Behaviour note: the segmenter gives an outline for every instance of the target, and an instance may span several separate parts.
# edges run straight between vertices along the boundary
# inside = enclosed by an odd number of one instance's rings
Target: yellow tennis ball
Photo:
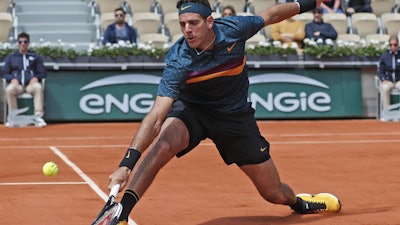
[[[53,162],[46,162],[43,166],[42,170],[44,175],[49,176],[49,177],[54,176],[58,174],[58,168],[57,164],[56,164]]]

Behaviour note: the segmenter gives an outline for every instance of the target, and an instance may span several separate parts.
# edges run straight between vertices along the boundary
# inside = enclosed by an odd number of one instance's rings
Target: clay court
[[[283,181],[292,186],[296,193],[307,192],[311,193],[330,192],[338,196],[342,203],[342,212],[335,214],[324,214],[304,215],[294,214],[287,206],[273,205],[261,199],[251,182],[235,165],[227,166],[222,161],[212,143],[207,140],[189,154],[180,159],[174,158],[159,174],[147,193],[143,196],[131,215],[131,224],[150,225],[282,225],[290,224],[327,225],[400,225],[400,196],[398,192],[400,185],[399,167],[400,159],[400,124],[395,122],[383,123],[373,119],[367,120],[341,120],[259,121],[260,128],[263,134],[271,143],[271,153]],[[0,224],[47,225],[89,225],[103,205],[107,194],[108,176],[115,170],[139,123],[124,123],[79,123],[51,124],[45,128],[12,128],[0,127],[0,190],[2,197]],[[56,177],[46,177],[41,173],[42,165],[47,161],[53,161],[58,164],[60,171]]]

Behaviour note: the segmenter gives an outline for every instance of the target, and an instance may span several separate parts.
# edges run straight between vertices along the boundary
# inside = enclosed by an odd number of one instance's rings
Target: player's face
[[[214,37],[212,34],[213,19],[210,15],[205,21],[203,17],[196,13],[184,13],[179,16],[180,26],[182,32],[187,42],[190,46],[192,48],[202,49],[207,47]]]

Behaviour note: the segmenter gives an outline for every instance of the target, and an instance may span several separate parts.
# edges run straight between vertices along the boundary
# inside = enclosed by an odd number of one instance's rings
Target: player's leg
[[[159,137],[149,152],[145,157],[138,167],[137,170],[133,176],[132,180],[128,187],[129,188],[135,190],[138,195],[143,195],[153,180],[160,169],[171,159],[179,152],[183,149],[187,147],[189,142],[189,133],[185,125],[181,120],[176,118],[170,117],[164,123],[160,132]]]
[[[140,163],[133,175],[132,179],[125,192],[121,202],[123,206],[123,210],[119,219],[121,221],[127,221],[130,213],[132,209],[139,199],[145,192],[152,183],[160,169],[179,152],[187,147],[189,143],[189,133],[185,124],[180,119],[172,117],[168,117],[163,124],[158,138],[148,153]],[[124,222],[120,223],[124,225]]]
[[[241,169],[252,181],[263,198],[272,203],[288,205],[297,212],[302,213],[309,213],[323,211],[337,212],[340,208],[340,204],[337,198],[328,194],[319,195],[314,197],[310,195],[296,196],[291,188],[287,185],[281,182],[278,172],[269,153],[269,149],[270,145],[260,133],[254,114],[254,110],[250,108],[247,112],[241,112],[237,114],[222,115],[221,119],[217,118],[219,127],[218,130],[213,129],[209,129],[210,137],[216,145],[221,156],[227,164],[236,163]]]
[[[282,204],[290,206],[295,212],[306,214],[306,213],[327,212],[336,212],[340,211],[341,205],[336,196],[328,193],[321,193],[314,196],[309,194],[303,194],[295,196],[293,190],[286,184],[281,182],[278,172],[273,162],[272,157],[268,160],[258,164],[254,164],[242,165],[240,168],[252,181],[263,198],[268,201],[275,204]]]
[[[296,197],[292,189],[287,185],[281,182],[279,175],[275,166],[273,162],[272,158],[262,163],[254,164],[244,165],[240,167],[243,172],[250,178],[256,187],[261,196],[266,200],[272,203],[277,204],[291,205],[296,203]]]

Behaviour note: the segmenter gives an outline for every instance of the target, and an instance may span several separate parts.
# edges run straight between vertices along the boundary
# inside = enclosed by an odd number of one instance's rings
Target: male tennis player
[[[184,36],[173,45],[168,54],[166,64],[153,107],[143,120],[118,168],[110,177],[109,188],[118,183],[121,184],[121,189],[126,186],[131,172],[141,155],[157,136],[156,141],[137,169],[121,200],[123,211],[120,218],[120,225],[126,224],[131,210],[148,188],[161,168],[175,156],[180,157],[194,149],[204,138],[210,138],[215,144],[221,156],[226,164],[236,164],[252,181],[263,198],[271,203],[288,205],[297,213],[338,212],[341,206],[339,200],[331,194],[321,193],[314,196],[306,194],[296,196],[291,188],[282,182],[269,152],[270,145],[260,134],[251,104],[247,99],[249,85],[245,57],[245,41],[265,26],[313,9],[324,0],[304,0],[271,6],[256,16],[247,16],[229,17],[214,19],[211,15],[212,11],[207,0],[178,0],[177,5],[181,30]]]

